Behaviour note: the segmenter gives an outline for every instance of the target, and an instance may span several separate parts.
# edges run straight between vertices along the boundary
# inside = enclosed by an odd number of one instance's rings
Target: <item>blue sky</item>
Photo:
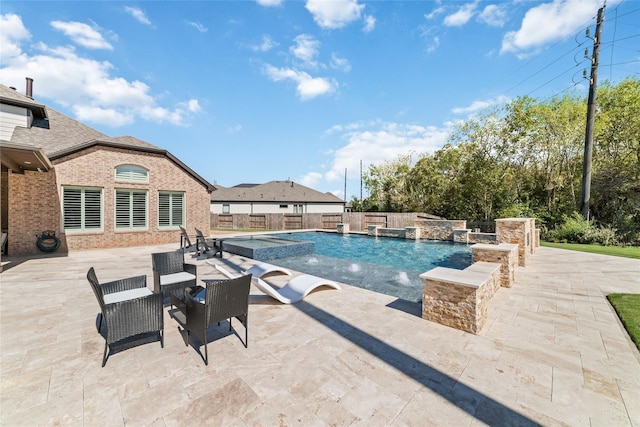
[[[593,42],[584,35],[586,27],[595,35],[595,18],[602,1],[394,1],[326,0],[286,1],[83,1],[15,2],[3,0],[0,10],[0,83],[24,91],[26,76],[34,78],[34,98],[111,136],[131,135],[170,151],[211,183],[227,186],[287,179],[343,197],[347,169],[347,198],[360,195],[360,168],[408,154],[432,153],[444,144],[453,125],[486,107],[526,95],[544,99],[573,89],[586,96],[588,84],[581,71],[590,67],[583,50],[590,56]],[[617,81],[640,73],[640,1],[614,0],[607,2],[600,58],[599,80]]]

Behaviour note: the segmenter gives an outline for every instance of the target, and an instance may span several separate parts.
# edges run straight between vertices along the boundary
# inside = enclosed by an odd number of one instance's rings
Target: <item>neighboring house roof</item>
[[[211,194],[211,201],[219,203],[224,202],[261,202],[265,203],[272,202],[301,203],[339,203],[344,204],[344,201],[331,193],[323,193],[297,183],[288,180],[286,181],[271,181],[264,184],[242,184],[232,187],[223,187],[216,185],[215,190]]]
[[[34,119],[31,127],[16,127],[10,141],[1,143],[2,150],[23,148],[25,150],[33,150],[45,154],[47,158],[53,160],[96,145],[120,148],[139,151],[152,152],[165,155],[190,175],[200,182],[211,192],[215,187],[166,150],[131,136],[111,137],[55,110],[38,103],[12,89],[0,84],[0,101],[7,104],[27,108],[31,110],[42,108],[43,114],[34,114]]]

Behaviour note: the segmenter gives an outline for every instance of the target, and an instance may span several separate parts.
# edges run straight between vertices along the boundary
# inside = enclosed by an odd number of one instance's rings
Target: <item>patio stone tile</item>
[[[416,393],[398,415],[397,420],[408,426],[470,426],[473,419],[473,415],[457,406],[448,399],[440,394],[428,390],[424,390]]]
[[[91,265],[103,281],[146,273],[151,287],[151,253],[175,249],[176,245],[74,252],[63,257],[30,259],[2,272],[0,293],[0,425],[130,425],[134,426],[203,425],[321,425],[461,426],[495,424],[532,425],[640,425],[640,392],[635,379],[640,377],[640,356],[606,300],[606,292],[640,292],[639,261],[540,248],[524,268],[518,268],[513,288],[501,288],[489,302],[487,325],[477,336],[421,319],[418,305],[344,284],[342,291],[319,290],[296,305],[281,305],[251,288],[248,349],[225,323],[211,326],[208,337],[210,365],[206,367],[199,352],[205,349],[195,340],[185,347],[176,323],[165,308],[165,348],[153,336],[112,352],[104,369],[101,365],[104,340],[95,328],[98,305],[84,276]],[[198,266],[200,277],[220,277],[203,260],[185,258]],[[225,253],[224,261],[244,269],[253,261]],[[33,297],[18,306],[12,303],[27,291]],[[289,277],[282,276],[269,279],[282,286]],[[244,339],[244,327],[233,321],[238,334]]]

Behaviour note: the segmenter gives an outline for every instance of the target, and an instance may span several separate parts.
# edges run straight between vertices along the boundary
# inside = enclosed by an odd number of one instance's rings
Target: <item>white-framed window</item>
[[[116,189],[115,208],[115,229],[122,230],[147,229],[147,214],[148,210],[147,195],[147,190],[132,190]]]
[[[228,204],[223,204],[222,209],[222,213],[225,214],[229,214],[230,212],[230,205]]]
[[[65,231],[102,231],[103,227],[102,214],[102,195],[103,193],[101,188],[72,187],[64,186],[62,190],[63,228]]]
[[[162,228],[184,226],[185,222],[185,192],[166,192],[160,191],[158,197],[158,213],[159,227]]]
[[[293,207],[293,212],[296,213],[304,213],[304,205],[302,204],[294,204]]]
[[[149,181],[149,175],[148,170],[142,167],[134,165],[121,165],[115,168],[115,180],[118,181],[139,182],[143,182],[145,183]]]
[[[286,204],[281,204],[280,203],[279,208],[284,209],[288,208],[288,205]]]

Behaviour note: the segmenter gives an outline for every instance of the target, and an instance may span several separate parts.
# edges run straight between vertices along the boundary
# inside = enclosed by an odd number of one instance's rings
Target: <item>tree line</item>
[[[363,183],[369,195],[361,201],[354,197],[350,200],[354,211],[423,212],[451,219],[465,219],[469,221],[489,221],[506,217],[534,217],[545,231],[559,227],[579,211],[586,126],[586,98],[571,93],[540,100],[527,96],[519,97],[500,107],[492,107],[454,126],[445,145],[434,153],[408,154],[378,164],[370,165],[363,175]],[[640,244],[640,79],[630,77],[616,84],[606,82],[597,89],[590,204],[590,224],[611,229],[622,242]]]

